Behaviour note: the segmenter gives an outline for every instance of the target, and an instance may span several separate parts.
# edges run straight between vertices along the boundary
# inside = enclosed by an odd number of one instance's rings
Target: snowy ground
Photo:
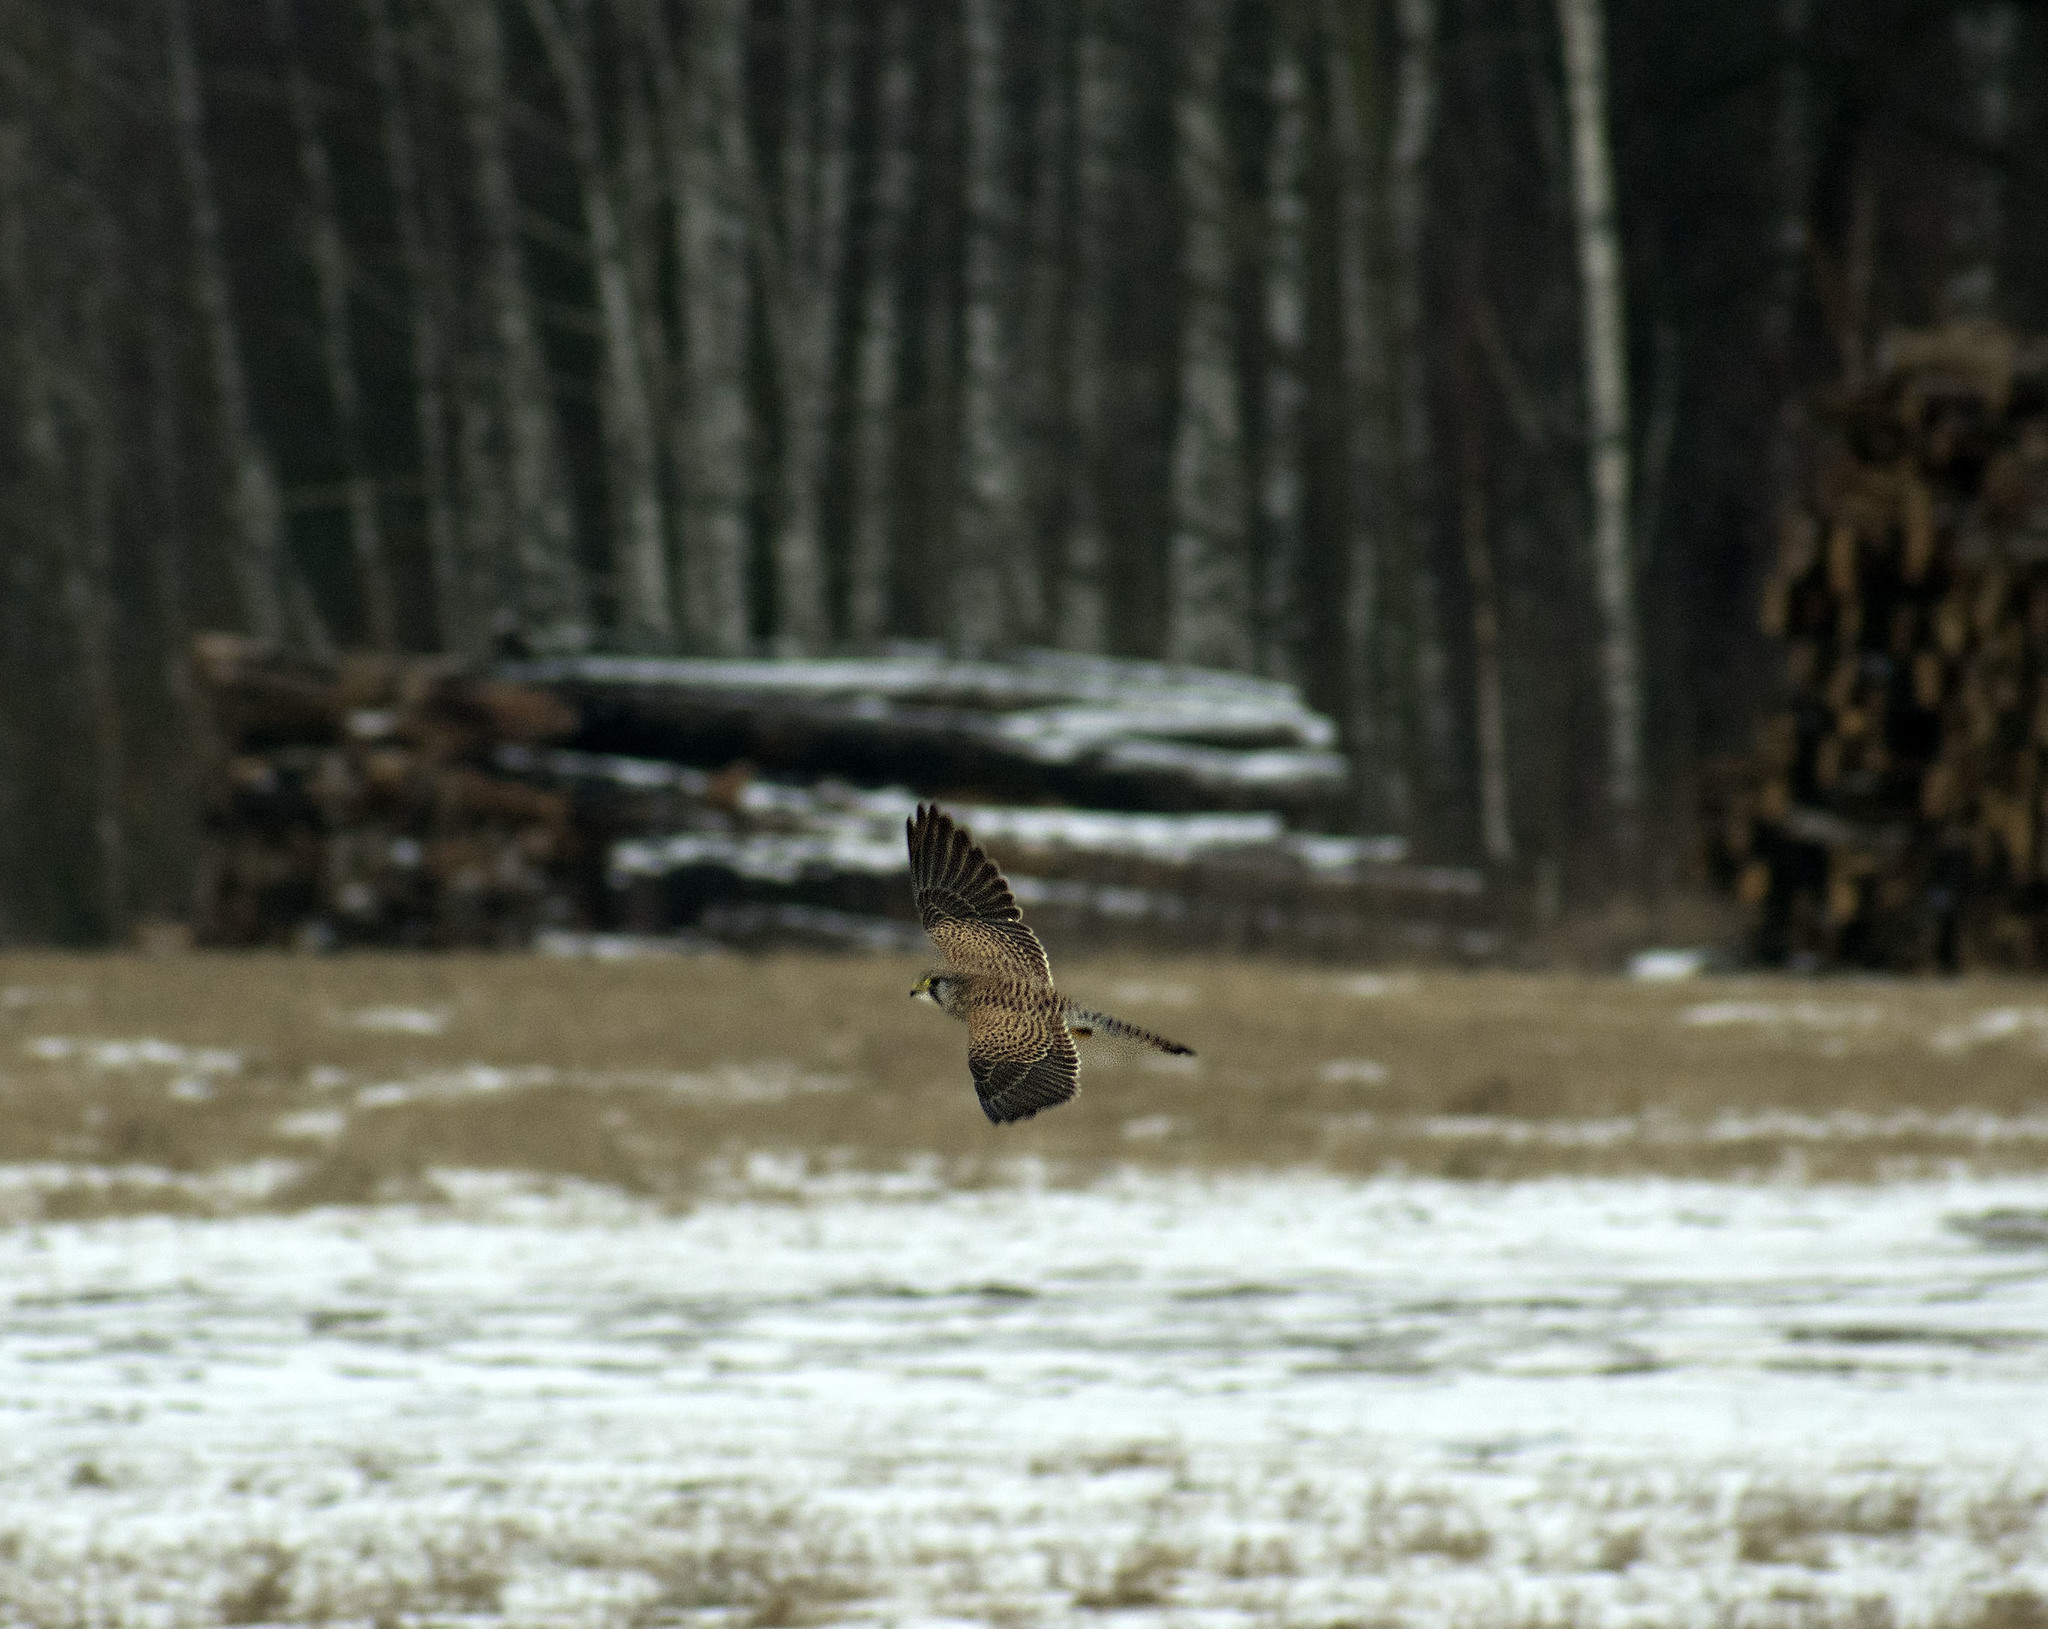
[[[1316,1176],[1128,1174],[1074,1190],[1017,1180],[961,1192],[922,1177],[829,1179],[762,1159],[722,1196],[675,1215],[593,1189],[441,1173],[452,1205],[23,1225],[0,1233],[0,1622],[48,1626],[286,1621],[511,1624],[1070,1622],[1284,1625],[1958,1625],[2034,1629],[2048,1618],[2048,1196],[2037,1178],[1852,1186],[1559,1179],[1500,1185]]]

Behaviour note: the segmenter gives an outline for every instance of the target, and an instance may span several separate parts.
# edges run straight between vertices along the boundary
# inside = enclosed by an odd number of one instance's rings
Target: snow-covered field
[[[41,1626],[301,1622],[518,1624],[1072,1622],[1276,1625],[1955,1625],[2039,1629],[2048,1614],[2048,1196],[2039,1180],[1971,1178],[1862,1187],[1628,1179],[1456,1184],[1401,1177],[1133,1172],[1060,1188],[1020,1165],[1009,1180],[962,1191],[928,1173],[832,1178],[764,1158],[682,1214],[579,1185],[440,1172],[448,1205],[23,1224],[0,1234],[0,1622]]]

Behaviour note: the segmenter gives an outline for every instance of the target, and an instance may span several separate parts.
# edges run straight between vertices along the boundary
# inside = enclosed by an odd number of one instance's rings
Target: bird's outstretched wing
[[[1079,1058],[1072,1040],[1050,1010],[1034,1012],[1012,1007],[996,999],[979,1003],[969,1015],[969,1065],[981,1106],[990,1121],[998,1124],[1023,1119],[1074,1098],[1078,1092]]]
[[[961,827],[936,806],[919,806],[907,829],[914,894],[922,926],[950,968],[960,972],[993,975],[1031,987],[1051,984],[1050,968],[1042,945],[1024,922],[1010,890],[997,867]]]

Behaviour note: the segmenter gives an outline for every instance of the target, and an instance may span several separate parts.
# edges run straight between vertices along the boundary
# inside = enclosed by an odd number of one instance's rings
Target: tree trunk
[[[319,127],[313,90],[299,48],[291,0],[267,0],[271,33],[285,57],[287,89],[305,207],[306,253],[313,272],[319,310],[321,353],[328,391],[336,451],[344,467],[351,545],[356,569],[364,630],[374,649],[394,650],[398,643],[396,605],[383,542],[377,492],[364,461],[359,390],[351,329],[349,261],[338,215],[330,157]]]
[[[1809,196],[1811,192],[1810,89],[1806,57],[1811,0],[1778,0],[1779,63],[1772,166],[1776,193],[1770,288],[1764,311],[1762,359],[1769,388],[1775,397],[1775,428],[1770,440],[1770,510],[1773,518],[1785,514],[1802,487],[1806,388],[1798,373],[1795,346],[1799,297],[1805,284],[1810,258]]]
[[[633,647],[663,649],[672,644],[674,629],[654,416],[641,349],[642,335],[624,239],[602,147],[597,104],[591,81],[588,0],[565,0],[567,17],[554,0],[524,0],[561,95],[567,122],[568,147],[577,176],[597,293],[602,370],[599,402],[612,526],[617,625]]]
[[[1101,651],[1108,647],[1108,543],[1102,497],[1106,444],[1111,436],[1112,406],[1107,399],[1110,310],[1111,236],[1117,224],[1116,170],[1128,137],[1129,97],[1120,72],[1120,54],[1110,32],[1120,0],[1079,0],[1076,106],[1076,202],[1072,252],[1071,401],[1067,408],[1072,454],[1065,465],[1067,530],[1056,583],[1049,594],[1052,641],[1074,650]]]
[[[100,268],[82,291],[73,325],[89,358],[102,365],[80,367],[75,345],[56,352],[65,317],[49,312],[50,294],[37,287],[31,263],[33,227],[27,211],[35,177],[20,129],[0,125],[0,309],[11,308],[11,372],[19,400],[21,439],[30,497],[24,514],[51,559],[82,697],[59,679],[55,697],[65,712],[82,701],[98,913],[102,933],[115,937],[125,923],[127,895],[125,834],[122,821],[122,727],[115,673],[111,561],[115,458],[109,442],[105,335],[112,317],[105,270],[113,251],[106,241],[87,246],[86,257]]]
[[[914,76],[909,54],[909,5],[897,0],[886,11],[878,76],[878,109],[866,283],[862,291],[854,387],[857,410],[854,428],[852,552],[848,575],[846,633],[857,646],[879,641],[891,622],[889,592],[899,452],[898,395],[902,343],[901,260],[912,185],[912,111]]]
[[[757,210],[756,179],[745,119],[745,0],[693,0],[680,61],[667,24],[663,0],[643,0],[676,240],[676,328],[681,350],[670,457],[679,494],[684,633],[690,648],[708,655],[739,655],[749,647],[748,551],[750,414],[748,397],[749,215]]]
[[[1167,655],[1174,661],[1239,669],[1250,666],[1251,597],[1246,573],[1241,426],[1230,305],[1232,188],[1223,127],[1219,79],[1226,42],[1227,9],[1224,0],[1189,0],[1181,25],[1181,78],[1175,104],[1176,170],[1182,213],[1182,299],[1178,403],[1172,466],[1174,532],[1171,545]]]
[[[1260,241],[1264,371],[1258,488],[1261,542],[1255,591],[1256,658],[1260,671],[1279,678],[1295,677],[1301,632],[1298,603],[1302,549],[1303,349],[1305,338],[1305,238],[1307,215],[1302,65],[1298,30],[1284,22],[1277,26],[1268,84],[1272,121],[1266,158],[1264,228]]]
[[[843,282],[852,45],[836,0],[790,0],[786,29],[785,84],[779,190],[771,237],[758,242],[782,419],[779,507],[773,546],[776,649],[786,655],[813,654],[827,638],[821,515],[832,384],[830,374]]]
[[[1949,272],[1942,291],[1942,315],[1949,321],[1993,321],[1999,314],[2000,263],[2005,235],[2004,172],[1995,164],[1973,155],[1959,160],[1966,167],[1953,184],[1949,223]],[[2012,120],[2012,70],[2019,32],[2019,8],[2010,0],[1994,0],[1957,13],[1953,26],[1963,94],[1961,122],[1969,137],[1990,154],[2003,153]]]
[[[506,141],[507,100],[503,38],[496,0],[445,0],[450,9],[457,81],[473,173],[474,204],[485,257],[481,295],[495,337],[498,409],[504,432],[505,481],[514,564],[514,604],[509,607],[524,634],[577,642],[588,636],[588,616],[583,577],[576,555],[575,528],[548,369],[537,328],[521,245],[519,206]]]
[[[1372,8],[1324,0],[1328,136],[1335,175],[1335,245],[1340,304],[1346,471],[1342,709],[1356,773],[1360,822],[1406,832],[1412,824],[1415,800],[1408,767],[1401,690],[1384,628],[1387,509],[1384,498],[1396,471],[1386,330],[1390,312],[1388,222],[1378,203],[1385,195],[1385,162],[1377,100],[1381,54]]]
[[[1439,91],[1436,0],[1398,0],[1394,8],[1398,50],[1388,178],[1388,204],[1393,260],[1392,342],[1396,374],[1394,404],[1398,437],[1401,565],[1408,578],[1417,816],[1432,828],[1447,815],[1455,749],[1454,711],[1443,626],[1436,542],[1436,489],[1425,294],[1425,252]]]
[[[1512,863],[1515,853],[1510,808],[1510,791],[1498,590],[1490,532],[1484,422],[1468,364],[1459,420],[1459,523],[1470,602],[1481,848],[1488,864],[1498,869]]]
[[[285,555],[281,501],[270,460],[253,428],[240,337],[235,324],[220,221],[205,138],[203,105],[192,35],[188,0],[164,0],[173,133],[187,195],[194,289],[208,348],[222,444],[231,477],[232,566],[245,627],[256,638],[274,642],[286,636],[286,579],[291,573]]]
[[[1564,58],[1581,297],[1592,543],[1601,631],[1600,668],[1607,720],[1608,793],[1615,851],[1624,874],[1632,874],[1640,858],[1642,814],[1641,665],[1630,529],[1631,444],[1622,256],[1613,195],[1612,156],[1606,110],[1607,85],[1603,11],[1599,0],[1557,0]]]
[[[1019,245],[1011,181],[1013,136],[1007,90],[1004,27],[1000,0],[961,0],[966,109],[965,206],[966,228],[962,298],[963,344],[961,493],[955,529],[956,561],[949,590],[950,636],[964,652],[979,653],[1013,640],[1039,621],[1038,584],[1026,535],[1023,482],[1019,465],[1015,315]]]
[[[370,38],[372,72],[378,86],[381,135],[407,289],[407,320],[414,388],[414,408],[438,644],[441,650],[476,655],[482,642],[470,583],[461,558],[452,492],[448,421],[450,347],[447,323],[452,304],[447,257],[428,232],[419,157],[388,0],[363,0]]]

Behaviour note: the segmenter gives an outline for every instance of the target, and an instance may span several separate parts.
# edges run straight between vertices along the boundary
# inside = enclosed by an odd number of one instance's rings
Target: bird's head
[[[909,994],[911,998],[926,997],[943,1007],[946,992],[954,981],[944,974],[928,973],[921,977]]]

